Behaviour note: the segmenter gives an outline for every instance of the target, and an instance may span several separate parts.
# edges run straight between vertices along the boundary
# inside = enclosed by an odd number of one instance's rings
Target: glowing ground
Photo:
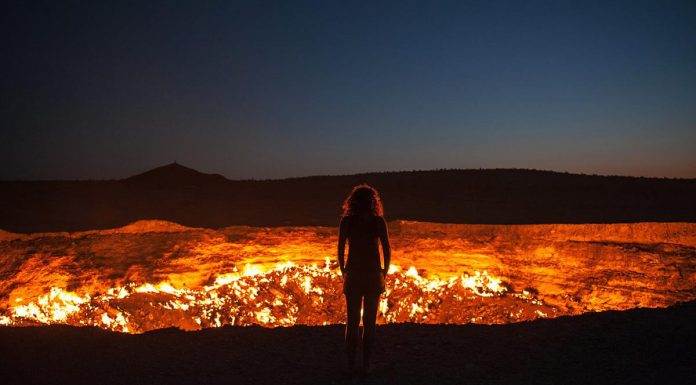
[[[345,317],[340,278],[336,266],[336,228],[327,227],[294,227],[260,228],[237,226],[214,230],[185,227],[165,221],[140,221],[122,228],[72,233],[14,234],[0,231],[0,275],[0,324],[11,325],[62,324],[95,326],[106,329],[134,333],[173,326],[189,330],[226,325],[260,324],[265,326],[318,325],[341,323]],[[662,307],[696,298],[696,223],[661,223],[561,225],[468,225],[391,221],[389,227],[393,251],[393,265],[381,303],[378,323],[406,322],[463,324],[468,323],[497,324],[605,310],[622,310],[638,307]]]

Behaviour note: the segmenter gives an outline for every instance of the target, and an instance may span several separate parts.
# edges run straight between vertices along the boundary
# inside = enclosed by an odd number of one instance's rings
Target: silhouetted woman
[[[390,247],[386,222],[383,217],[382,204],[377,190],[366,184],[356,185],[343,203],[343,212],[339,227],[338,254],[339,266],[344,279],[343,286],[347,308],[347,320],[345,334],[345,341],[349,370],[354,373],[359,334],[360,312],[362,304],[363,310],[362,320],[363,324],[363,373],[369,372],[371,354],[374,341],[379,298],[385,288],[385,279],[390,263]],[[381,242],[384,260],[383,268],[380,259],[378,239]],[[347,263],[343,255],[347,239],[349,246]]]

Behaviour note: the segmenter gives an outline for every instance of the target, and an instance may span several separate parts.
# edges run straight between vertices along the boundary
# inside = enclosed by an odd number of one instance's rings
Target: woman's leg
[[[371,354],[374,343],[376,326],[376,320],[380,295],[376,294],[377,295],[366,295],[364,298],[363,321],[363,335],[362,339],[363,343],[363,367],[365,371],[369,371]]]
[[[346,351],[349,368],[350,370],[354,370],[355,366],[357,347],[359,336],[360,311],[362,299],[362,295],[346,294],[347,316],[347,320],[345,332],[345,341]]]

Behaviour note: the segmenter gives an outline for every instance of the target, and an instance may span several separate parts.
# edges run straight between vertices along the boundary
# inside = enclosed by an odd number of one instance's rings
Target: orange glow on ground
[[[226,325],[290,326],[295,324],[318,325],[340,323],[346,318],[339,275],[335,261],[336,228],[324,227],[259,228],[236,226],[217,230],[188,228],[164,221],[141,221],[119,229],[75,233],[15,234],[0,232],[3,281],[0,285],[0,325],[52,324],[91,325],[117,331],[136,333],[173,326],[188,330]],[[393,253],[393,264],[379,311],[378,322],[461,323],[506,323],[594,311],[663,306],[696,298],[696,224],[676,223],[652,223],[596,225],[530,225],[510,226],[441,224],[404,221],[389,222]]]

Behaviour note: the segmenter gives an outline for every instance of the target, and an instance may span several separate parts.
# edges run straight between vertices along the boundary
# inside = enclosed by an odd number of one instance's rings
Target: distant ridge
[[[397,219],[445,223],[500,224],[657,222],[696,222],[696,179],[684,179],[586,175],[523,169],[451,169],[363,173],[350,175],[314,176],[264,180],[230,180],[218,174],[206,174],[175,162],[125,179],[94,181],[0,181],[0,229],[21,233],[92,230],[120,227],[141,219],[160,219],[191,227],[217,228],[233,225],[270,226],[297,225],[338,225],[342,202],[352,187],[359,183],[368,183],[376,187],[383,197],[386,220]]]
[[[374,171],[344,174],[322,174],[273,178],[267,178],[259,179],[255,178],[247,179],[228,179],[228,180],[251,181],[271,181],[327,177],[339,177],[354,176],[377,175],[393,174],[416,173],[447,172],[480,172],[482,171],[491,172],[495,171],[500,172],[506,172],[513,171],[523,173],[538,173],[564,175],[585,176],[610,178],[646,179],[669,180],[696,180],[696,178],[672,177],[660,177],[640,176],[605,174],[591,174],[576,172],[557,171],[551,170],[523,168],[480,168],[476,169],[470,168],[441,168],[437,169],[421,169],[388,171]]]

